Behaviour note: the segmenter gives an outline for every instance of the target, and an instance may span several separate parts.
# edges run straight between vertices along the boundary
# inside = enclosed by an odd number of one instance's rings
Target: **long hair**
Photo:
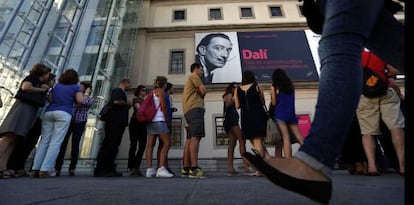
[[[242,80],[241,84],[244,85],[254,83],[256,83],[256,78],[253,72],[251,71],[244,71],[242,75]]]
[[[236,82],[233,82],[229,84],[225,90],[225,92],[222,97],[223,98],[228,94],[230,93],[233,94],[233,90],[237,84]]]
[[[292,94],[294,91],[294,86],[292,81],[283,69],[275,69],[272,76],[272,85],[273,87],[278,89],[282,92],[289,94]]]

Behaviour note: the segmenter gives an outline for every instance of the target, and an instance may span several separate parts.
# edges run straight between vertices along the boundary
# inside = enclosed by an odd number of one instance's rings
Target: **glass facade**
[[[98,1],[78,0],[26,0],[4,1],[0,0],[0,94],[4,104],[0,111],[0,124],[3,121],[14,102],[13,96],[16,92],[21,81],[28,73],[32,65],[39,62],[45,63],[52,68],[52,72],[58,76],[66,69],[73,68],[78,71],[81,81],[92,81],[93,94],[97,102],[90,111],[86,130],[82,141],[81,158],[91,159],[95,157],[103,132],[103,127],[101,121],[97,120],[96,115],[105,102],[111,89],[115,87],[121,79],[129,77],[129,69],[135,46],[136,32],[138,28],[138,12],[141,5],[141,0],[102,0]]]

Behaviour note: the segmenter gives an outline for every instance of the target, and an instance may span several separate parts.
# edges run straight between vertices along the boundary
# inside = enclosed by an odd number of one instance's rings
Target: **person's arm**
[[[204,98],[204,97],[206,94],[206,89],[204,85],[202,83],[199,87],[198,85],[198,93],[200,96]]]
[[[400,99],[404,100],[404,96],[401,91],[400,87],[396,84],[393,78],[390,78],[388,79],[389,83],[389,87],[391,87],[394,91],[395,89],[395,91],[400,98]]]
[[[259,94],[260,99],[263,105],[265,105],[265,101],[264,94],[263,90],[259,84],[257,84],[257,87]]]
[[[270,92],[271,96],[271,103],[274,107],[276,104],[276,89],[272,86],[270,87],[271,93]]]
[[[397,75],[400,74],[400,71],[396,68],[391,65],[387,64],[386,66],[387,72],[388,70],[387,74],[387,78],[393,78]]]
[[[24,81],[22,84],[21,88],[23,91],[30,92],[45,92],[47,91],[49,87],[47,85],[43,84],[40,88],[38,87],[34,87],[32,83],[33,82],[28,81]]]
[[[166,122],[169,123],[170,121],[167,107],[165,95],[164,90],[160,88],[158,88],[155,90],[155,94],[159,97],[160,102],[160,106],[162,113],[163,111],[164,117]]]
[[[236,109],[239,109],[240,107],[240,103],[238,97],[238,91],[237,93],[238,89],[238,88],[234,90],[234,95],[233,93],[234,98],[234,102]]]
[[[123,90],[122,92],[119,88],[119,90],[115,90],[112,95],[111,97],[112,103],[113,105],[120,106],[131,106],[132,104],[132,102],[127,100],[123,100],[121,95],[124,95]]]
[[[223,99],[226,107],[229,107],[234,105],[234,101],[233,96],[231,93],[227,93],[224,97]]]

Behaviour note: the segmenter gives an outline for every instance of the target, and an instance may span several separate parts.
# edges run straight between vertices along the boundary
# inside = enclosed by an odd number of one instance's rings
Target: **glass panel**
[[[280,7],[270,7],[271,16],[273,17],[282,16],[282,12]]]
[[[183,10],[178,10],[174,11],[174,20],[185,20],[185,11]]]
[[[184,51],[172,51],[171,54],[171,58],[170,73],[183,73],[184,71]]]
[[[253,15],[252,8],[241,8],[241,16],[244,17],[253,17]]]
[[[224,146],[228,145],[229,139],[229,138],[226,132],[225,131],[223,124],[224,120],[224,117],[220,116],[221,117],[215,117],[216,136],[216,146]]]
[[[182,134],[183,136],[182,118],[177,117],[173,117],[171,125],[171,145],[174,147],[181,147],[182,145]]]
[[[220,8],[216,8],[214,9],[210,9],[209,15],[210,19],[217,20],[222,19],[221,10]]]

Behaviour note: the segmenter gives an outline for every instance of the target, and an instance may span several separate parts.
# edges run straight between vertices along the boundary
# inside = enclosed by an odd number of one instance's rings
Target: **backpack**
[[[154,98],[153,96],[154,92],[151,92],[151,93],[147,95],[142,103],[139,108],[136,115],[137,119],[137,121],[143,123],[147,123],[151,122],[156,114],[159,107],[157,108],[155,105]]]

